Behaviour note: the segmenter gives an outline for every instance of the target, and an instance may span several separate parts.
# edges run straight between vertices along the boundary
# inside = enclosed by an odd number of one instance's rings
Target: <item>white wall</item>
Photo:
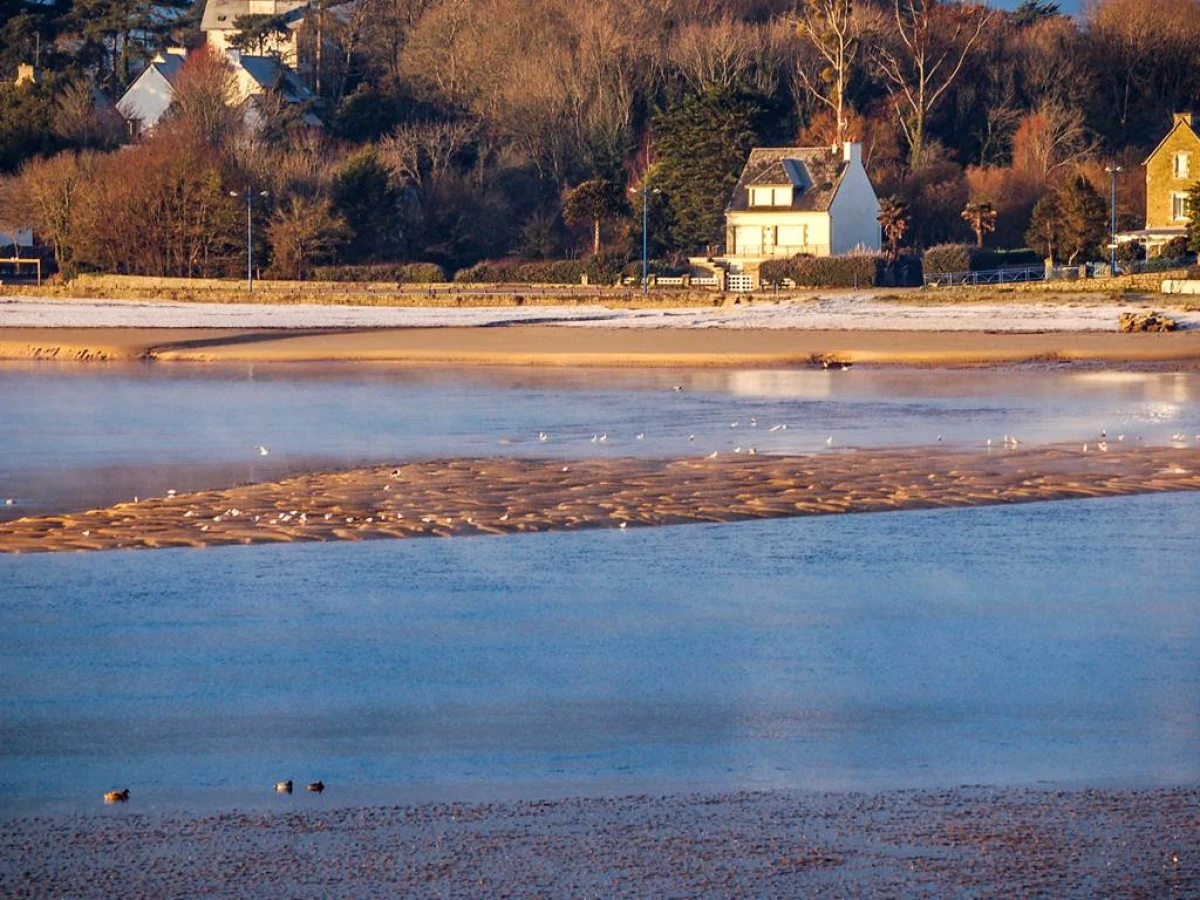
[[[830,244],[829,217],[826,213],[785,211],[773,212],[753,210],[728,213],[727,225],[734,233],[736,247],[727,247],[725,252],[740,256],[753,256],[792,255],[798,252],[808,252],[817,255],[828,255]],[[777,228],[776,246],[781,248],[779,254],[773,253],[771,247],[762,248],[762,230],[765,226]],[[789,248],[786,253],[782,248]]]
[[[879,203],[856,148],[831,207],[831,214],[833,222],[831,246],[833,254],[844,254],[860,248],[878,252],[881,248],[881,227],[878,221]]]
[[[139,121],[143,129],[151,129],[160,121],[170,104],[173,94],[172,86],[152,64],[138,78],[117,103],[117,108],[125,118]]]

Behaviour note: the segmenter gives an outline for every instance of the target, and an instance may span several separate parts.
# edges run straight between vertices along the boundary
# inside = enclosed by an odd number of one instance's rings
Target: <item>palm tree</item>
[[[990,202],[969,202],[961,213],[961,217],[969,223],[976,236],[977,242],[977,247],[983,247],[983,235],[995,230],[997,213]]]

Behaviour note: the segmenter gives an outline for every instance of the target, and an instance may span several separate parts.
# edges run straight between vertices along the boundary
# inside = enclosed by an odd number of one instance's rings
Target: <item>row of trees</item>
[[[902,242],[915,247],[962,239],[1066,250],[1036,223],[1062,220],[1080,182],[1107,192],[1106,163],[1121,163],[1119,225],[1138,225],[1145,204],[1139,162],[1170,124],[1170,114],[1200,95],[1200,5],[1193,0],[1096,0],[1080,20],[1060,15],[1051,0],[1026,0],[1012,13],[952,0],[605,0],[362,0],[353,5],[315,4],[306,41],[319,26],[321,51],[313,78],[326,128],[315,132],[281,99],[269,105],[254,132],[224,102],[220,61],[193,53],[168,123],[137,147],[111,152],[122,129],[93,103],[93,72],[102,88],[117,92],[155,41],[194,40],[194,19],[157,15],[148,0],[66,0],[37,4],[0,0],[7,11],[0,60],[7,67],[39,50],[58,72],[40,85],[0,88],[0,171],[21,172],[4,189],[5,219],[19,209],[52,238],[65,265],[134,271],[208,273],[238,266],[237,203],[229,191],[268,192],[256,206],[263,254],[280,273],[295,274],[322,260],[357,263],[431,260],[453,269],[505,254],[541,258],[641,249],[641,192],[649,187],[650,236],[655,254],[694,252],[722,241],[723,210],[750,146],[860,141],[876,190],[908,211]],[[69,229],[30,199],[46,194],[37,184],[72,168],[98,171],[79,178]],[[88,235],[88,208],[116,213],[125,207],[144,237],[126,242]],[[177,240],[143,256],[147,215],[169,211]],[[167,171],[188,159],[189,185],[135,177],[140,172]],[[99,187],[122,172],[139,186]],[[208,243],[187,233],[228,228]],[[173,190],[172,199],[151,200],[154,190]]]

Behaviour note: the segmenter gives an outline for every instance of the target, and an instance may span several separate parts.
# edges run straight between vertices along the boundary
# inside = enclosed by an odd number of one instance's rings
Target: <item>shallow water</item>
[[[305,803],[400,802],[420,799],[770,787],[864,789],[963,784],[1195,784],[1200,776],[1200,560],[1200,497],[1162,496],[655,529],[460,539],[0,558],[0,806],[12,813],[94,807],[102,790],[129,785],[141,809],[272,804],[275,779],[325,779],[331,791]]]
[[[616,456],[625,455],[676,456],[754,448],[761,453],[802,453],[849,447],[935,444],[981,447],[1010,435],[1029,443],[1096,441],[1101,433],[1155,443],[1200,435],[1200,376],[1194,373],[1045,370],[696,370],[682,371],[477,368],[461,372],[442,368],[350,365],[148,365],[96,367],[0,363],[0,421],[4,427],[0,496],[15,501],[0,516],[101,505],[145,495],[275,477],[288,471],[425,457],[492,455]]]
[[[963,784],[1195,784],[1200,777],[1200,496],[1167,496],[655,529],[462,539],[0,557],[0,813],[93,808],[103,790],[130,785],[139,809],[292,803],[341,803],[754,787],[873,788]],[[1157,444],[1200,432],[1196,374],[1065,370],[911,371],[770,371],[450,370],[370,366],[109,366],[0,365],[0,495],[15,499],[8,515],[264,477],[311,466],[448,455],[676,455],[755,446],[762,452],[820,452],[829,447],[929,444],[978,447],[1012,433],[1028,443],[1095,440],[1100,431]],[[325,797],[274,798],[270,786],[282,777],[330,783]]]

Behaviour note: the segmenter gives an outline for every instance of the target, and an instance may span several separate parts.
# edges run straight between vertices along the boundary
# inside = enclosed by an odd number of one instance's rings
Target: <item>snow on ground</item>
[[[994,331],[1027,332],[1115,331],[1119,314],[1140,307],[1113,303],[1069,305],[1060,303],[968,304],[917,305],[882,302],[862,296],[841,296],[816,300],[769,302],[718,308],[621,309],[598,305],[466,308],[385,307],[279,304],[219,304],[101,300],[48,300],[30,297],[0,298],[0,327],[117,327],[327,329],[344,328],[482,326],[533,324],[617,328],[741,328],[831,330]],[[1171,312],[1184,328],[1200,328],[1200,312]]]

